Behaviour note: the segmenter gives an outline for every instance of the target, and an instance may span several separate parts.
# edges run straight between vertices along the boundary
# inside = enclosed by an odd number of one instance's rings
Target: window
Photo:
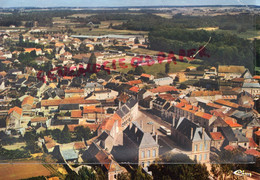
[[[200,153],[199,157],[199,161],[203,160],[202,159],[202,155]]]
[[[147,152],[147,156],[149,159],[150,155],[150,150],[148,150]]]
[[[208,149],[207,145],[208,147],[208,142],[205,142],[205,148],[203,149],[207,150]]]
[[[197,155],[195,155],[194,158],[194,160],[197,160]]]
[[[154,148],[153,153],[153,157],[156,157],[156,150]]]
[[[200,144],[200,151],[202,151],[203,145],[204,144]]]
[[[150,166],[150,161],[148,161],[147,164],[147,166]]]
[[[145,152],[144,151],[140,152],[142,153],[141,156],[143,158],[145,158]]]
[[[114,176],[114,179],[116,179],[116,173]]]
[[[207,160],[207,154],[204,154],[204,160]]]
[[[195,145],[195,151],[197,151],[198,145]]]

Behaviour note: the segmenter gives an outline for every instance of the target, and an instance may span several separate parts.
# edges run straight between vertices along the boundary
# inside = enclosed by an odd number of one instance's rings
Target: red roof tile
[[[260,157],[260,152],[254,149],[248,149],[243,153],[250,155],[257,156],[255,157]]]
[[[233,150],[237,148],[237,147],[230,145],[228,145],[223,148],[226,150],[233,151]]]
[[[71,113],[71,118],[82,118],[82,111],[80,110],[72,110]]]
[[[212,139],[216,141],[217,140],[223,140],[224,138],[224,137],[221,132],[211,132],[210,134],[212,138]]]
[[[150,78],[152,76],[148,74],[143,74],[145,73],[141,74],[141,78],[142,77]]]
[[[34,117],[36,118],[32,118],[31,121],[32,122],[46,122],[47,120],[47,118],[45,117]]]
[[[249,147],[252,148],[257,148],[258,146],[253,139],[254,138],[248,138],[249,140]]]
[[[240,107],[239,106],[238,104],[230,102],[231,101],[227,101],[222,99],[219,99],[215,101],[216,103],[231,107],[236,108]]]
[[[139,88],[135,86],[134,86],[129,89],[129,90],[137,93],[139,92]]]
[[[173,91],[177,91],[179,90],[174,87],[175,86],[170,86],[166,85],[167,86],[160,86],[156,88],[147,90],[150,91],[153,93],[160,93]]]
[[[258,136],[260,136],[260,130],[259,130],[255,132],[254,133]]]
[[[130,85],[132,85],[130,86],[138,84],[142,84],[142,81],[140,80],[133,80],[126,83]]]
[[[243,126],[237,123],[232,120],[225,120],[225,121],[231,128],[236,127],[241,127]]]
[[[27,104],[32,106],[33,105],[34,97],[30,96],[26,96],[28,97],[25,97],[22,103],[22,106]]]
[[[76,150],[85,149],[86,147],[85,143],[83,142],[75,142],[74,145],[74,149]]]
[[[12,112],[16,112],[20,115],[22,115],[22,109],[16,106],[14,107],[10,109],[9,108],[8,114],[11,114]]]

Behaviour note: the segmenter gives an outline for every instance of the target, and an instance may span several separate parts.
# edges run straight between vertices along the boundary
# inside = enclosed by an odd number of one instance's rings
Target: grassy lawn
[[[161,64],[155,64],[151,66],[142,66],[145,71],[147,74],[151,74],[155,76],[157,76],[157,73],[165,73],[165,66],[166,62],[165,62]],[[196,64],[192,64],[188,63],[180,62],[177,61],[177,64],[171,63],[170,65],[170,69],[169,73],[174,73],[179,72],[184,70],[188,67],[190,66],[194,66],[197,67],[201,65]],[[131,66],[131,64],[127,64],[128,67],[124,69],[122,69],[118,68],[118,71],[125,73],[126,73],[130,70],[134,70],[134,67]],[[117,67],[119,67],[118,65]]]

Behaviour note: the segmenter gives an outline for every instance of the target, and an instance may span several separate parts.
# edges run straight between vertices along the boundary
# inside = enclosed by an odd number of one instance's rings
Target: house
[[[49,136],[44,136],[43,145],[44,151],[48,153],[52,153],[54,149],[54,148],[56,145],[56,141],[54,140]]]
[[[173,83],[173,79],[170,77],[163,77],[165,78],[160,78],[152,80],[154,81],[156,85],[160,86],[169,85]]]
[[[157,140],[155,140],[151,134],[147,132],[144,132],[142,128],[135,122],[132,122],[127,126],[123,132],[123,144],[122,151],[121,153],[117,153],[116,159],[121,162],[136,163],[144,168],[155,162],[156,158],[160,157],[159,156],[159,146]],[[127,156],[124,155],[127,154]]]
[[[24,53],[32,53],[30,52],[35,51],[37,56],[42,55],[43,55],[43,53],[41,49],[39,48],[24,48],[25,52],[24,50]]]
[[[217,150],[221,150],[220,149],[224,141],[224,136],[220,133],[222,132],[210,132],[211,140],[211,147],[213,147],[217,149]]]
[[[185,150],[189,151],[190,153],[188,154],[190,158],[202,163],[207,162],[209,162],[210,148],[211,140],[207,133],[206,133],[204,128],[200,127],[186,118],[184,117],[180,117],[176,124],[172,127],[171,132],[171,136],[172,140],[176,142],[179,145]]]
[[[31,119],[30,122],[31,122],[31,126],[37,127],[35,126],[45,127],[49,127],[50,125],[50,120],[47,119],[47,117],[35,117]]]
[[[218,76],[222,78],[222,79],[229,80],[236,78],[240,78],[242,75],[246,70],[244,66],[235,66],[223,65],[219,65],[218,68]]]
[[[108,153],[103,147],[102,149],[103,143],[103,141],[102,140],[98,140],[94,142],[93,142],[87,150],[83,153],[82,157],[85,162],[88,162],[94,164],[100,164],[102,169],[106,172],[108,173],[108,179],[111,180],[116,180],[119,174],[126,172],[125,168],[121,167],[114,158],[112,154]]]
[[[93,122],[91,123],[96,122],[96,123],[98,122],[102,122],[102,121],[105,117],[105,110],[102,108],[101,108],[94,106],[84,106],[83,109],[83,118],[86,119],[87,122]]]
[[[10,109],[9,108],[8,114],[6,120],[6,128],[9,129],[16,129],[20,128],[22,115],[22,109],[16,106],[14,107]]]
[[[242,133],[242,130],[236,129],[232,131],[234,132],[236,139],[237,137],[237,145],[246,149],[249,149],[249,139],[245,137]]]
[[[222,92],[218,91],[192,91],[190,95],[190,97],[198,97],[209,100],[214,101],[220,99],[222,99]]]
[[[131,121],[137,117],[138,113],[138,103],[137,98],[133,97],[127,101],[122,107],[118,107],[120,108],[116,111],[116,113],[122,120],[122,127],[126,127],[130,122]]]
[[[260,92],[260,84],[256,81],[254,82],[244,82],[242,88],[242,90],[247,92],[249,93],[254,97],[259,96]]]
[[[83,97],[84,95],[84,89],[80,89],[72,88],[70,89],[66,89],[64,90],[65,94],[65,98],[77,96],[79,96]]]
[[[152,75],[146,74],[142,73],[144,74],[141,74],[140,79],[145,82],[147,82],[154,79],[154,76]]]

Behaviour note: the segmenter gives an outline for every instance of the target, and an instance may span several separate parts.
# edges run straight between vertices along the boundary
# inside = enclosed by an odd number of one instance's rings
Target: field
[[[110,24],[111,23],[114,25],[118,25],[123,23],[125,21],[121,21],[117,20],[118,21],[102,21],[98,28],[92,28],[92,30],[91,31],[89,27],[77,28],[71,28],[77,33],[75,34],[88,35],[97,35],[114,34],[129,34],[127,35],[134,34],[148,34],[148,32],[144,31],[125,30],[123,30],[109,29],[108,27]]]
[[[157,73],[165,73],[165,64],[167,63],[163,63],[161,64],[155,64],[151,66],[142,66],[145,71],[145,73],[155,75],[153,76],[157,76]],[[184,71],[187,67],[192,66],[198,67],[200,65],[195,64],[191,64],[177,61],[177,64],[172,63],[170,64],[170,68],[169,73],[174,73],[182,71]],[[131,66],[131,64],[127,64],[128,68],[124,69],[118,69],[118,71],[125,73],[126,73],[130,70],[134,70],[134,67]]]
[[[17,162],[12,162],[12,164],[0,164],[0,180],[11,180],[22,179],[39,176],[50,176],[51,174],[51,172],[42,165],[41,162],[37,161],[15,161]]]

